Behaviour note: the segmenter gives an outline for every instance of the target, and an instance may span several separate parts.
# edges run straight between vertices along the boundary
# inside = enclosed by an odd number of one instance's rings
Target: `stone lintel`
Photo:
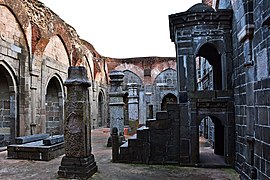
[[[126,92],[121,91],[123,92],[110,92],[108,93],[110,97],[123,97],[125,93]]]
[[[238,37],[239,42],[243,42],[242,43],[246,41],[247,40],[251,40],[253,39],[254,31],[254,26],[255,28],[254,24],[246,24],[240,31],[237,35]]]
[[[108,104],[110,105],[108,106],[124,106],[126,104],[123,102],[113,102],[115,103],[112,102]]]

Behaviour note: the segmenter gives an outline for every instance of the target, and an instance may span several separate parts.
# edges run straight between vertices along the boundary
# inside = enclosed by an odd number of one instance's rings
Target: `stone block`
[[[43,140],[43,144],[46,146],[56,144],[62,142],[64,142],[64,135],[54,135],[56,136],[51,136]]]
[[[16,144],[21,144],[37,141],[42,140],[49,137],[51,135],[47,134],[35,134],[33,135],[25,136],[17,137],[15,138]]]
[[[263,144],[263,158],[267,160],[268,161],[270,161],[270,145],[268,144]]]
[[[169,129],[170,127],[171,121],[169,120],[157,120],[155,121],[151,121],[153,122],[149,123],[149,128],[152,129],[158,129],[163,130],[161,129],[165,130],[163,129]]]
[[[270,137],[269,139],[270,135],[270,128],[268,127],[263,127],[262,130],[262,140],[269,145],[270,148]]]
[[[159,120],[167,120],[168,119],[168,115],[167,111],[158,111],[156,114],[156,119]]]
[[[96,163],[92,154],[90,157],[81,158],[77,158],[63,157],[62,162],[61,160],[61,165],[59,168],[58,175],[60,178],[81,179],[87,179],[92,176],[96,171],[97,173],[97,168]]]
[[[142,127],[138,129],[137,132],[137,139],[144,140],[142,141],[148,142],[149,140],[149,128],[146,127],[142,128]]]

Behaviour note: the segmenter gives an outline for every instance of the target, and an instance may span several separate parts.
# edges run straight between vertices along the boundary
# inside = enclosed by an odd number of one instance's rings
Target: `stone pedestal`
[[[138,87],[137,83],[129,83],[128,86],[128,100],[129,122],[130,130],[131,128],[130,134],[134,134],[139,126],[139,112],[138,99],[138,95],[137,91]]]
[[[120,138],[120,139],[124,139],[124,104],[123,99],[124,93],[121,86],[123,81],[124,75],[124,73],[120,71],[114,70],[109,74],[110,80],[110,84],[111,84],[110,88],[109,97],[109,103],[110,123],[110,131],[112,134],[112,129],[117,127]],[[111,146],[111,136],[108,141],[107,146]]]
[[[70,67],[68,71],[68,78],[64,84],[67,88],[67,99],[65,105],[65,119],[64,126],[65,148],[65,155],[62,160],[59,169],[58,173],[59,177],[66,178],[73,178],[86,179],[93,175],[97,170],[96,163],[94,157],[91,153],[91,128],[89,106],[89,97],[88,87],[91,85],[87,78],[87,73],[85,67]]]

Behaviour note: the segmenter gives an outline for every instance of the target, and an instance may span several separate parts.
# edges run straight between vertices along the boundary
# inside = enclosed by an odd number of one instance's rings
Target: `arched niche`
[[[64,123],[63,114],[64,103],[63,98],[63,86],[61,82],[57,76],[53,76],[49,81],[46,88],[45,102],[46,110],[46,121],[45,123],[46,133],[55,134],[63,134],[63,121]]]
[[[98,127],[104,127],[106,125],[105,116],[104,117],[105,113],[105,99],[104,92],[102,91],[100,91],[98,95],[98,121],[97,119],[98,123]]]
[[[165,95],[162,100],[161,107],[161,111],[163,111],[167,110],[167,104],[176,104],[177,102],[177,98],[174,94],[170,93],[169,93]]]
[[[221,55],[217,49],[214,44],[210,43],[204,43],[199,49],[196,55],[196,60],[199,60],[199,62],[196,62],[196,68],[197,78],[198,76],[198,70],[200,70],[201,77],[201,81],[202,79],[208,76],[208,81],[214,81],[210,83],[214,83],[213,84],[211,88],[213,90],[221,90],[222,88],[223,81],[226,81],[224,75],[225,75],[222,70],[222,68]],[[197,69],[197,65],[201,65],[201,67]],[[203,61],[207,60],[206,61],[208,62],[201,62]],[[208,65],[208,64],[212,66],[211,67],[209,66]],[[205,71],[209,71],[210,72],[205,72]]]
[[[43,54],[43,58],[46,59],[46,65],[50,67],[53,67],[57,65],[59,69],[63,70],[67,72],[68,68],[70,65],[68,54],[65,46],[63,42],[60,37],[61,36],[55,35],[50,38],[49,42],[46,47]]]
[[[15,142],[15,138],[17,135],[17,128],[18,124],[17,119],[17,84],[14,75],[8,66],[0,61],[0,147],[6,146],[10,144]]]

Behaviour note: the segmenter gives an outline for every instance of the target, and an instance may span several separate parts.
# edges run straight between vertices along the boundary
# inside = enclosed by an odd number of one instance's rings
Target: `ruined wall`
[[[235,90],[235,106],[236,140],[236,168],[246,180],[247,178],[260,179],[270,179],[270,143],[269,139],[270,135],[269,109],[270,105],[269,96],[270,98],[269,84],[270,80],[269,75],[270,51],[269,47],[270,43],[270,32],[267,26],[262,26],[269,16],[270,12],[269,10],[270,6],[269,1],[265,0],[253,1],[242,0],[238,1],[230,1],[234,12],[233,27],[233,57],[234,77],[233,75]],[[229,1],[227,4],[222,3],[220,8],[230,7]]]
[[[93,103],[98,97],[98,93],[93,93],[107,86],[107,82],[105,66],[96,63],[101,57],[91,44],[85,41],[80,39],[76,31],[42,3],[34,0],[20,0],[16,1],[6,0],[0,0],[0,62],[0,70],[1,75],[6,77],[8,84],[4,83],[9,90],[7,98],[1,98],[1,113],[5,111],[6,117],[2,116],[0,130],[0,141],[4,144],[10,143],[16,136],[20,136],[38,133],[52,132],[57,134],[62,133],[63,115],[63,109],[66,93],[63,84],[67,77],[67,70],[70,65],[77,66],[81,65],[86,67],[88,72],[88,77],[92,84],[92,88],[89,88],[89,96],[92,106],[92,115],[97,116],[98,112],[97,103]],[[1,93],[6,92],[2,88]],[[94,78],[99,75],[101,78]]]
[[[161,104],[164,96],[170,93],[177,95],[176,90],[176,86],[168,86],[167,79],[171,79],[168,82],[170,81],[176,85],[176,76],[174,76],[172,72],[170,72],[168,78],[165,78],[163,84],[158,83],[156,80],[159,76],[164,78],[164,72],[169,69],[176,73],[176,58],[170,57],[137,57],[139,58],[117,59],[110,58],[107,61],[109,73],[112,70],[120,70],[126,72],[130,72],[127,74],[134,74],[135,78],[131,78],[134,77],[130,75],[124,77],[124,84],[123,90],[127,92],[127,83],[138,83],[139,107],[139,123],[144,125],[147,119],[156,118],[156,112],[161,110]],[[138,78],[140,80],[134,80]]]

